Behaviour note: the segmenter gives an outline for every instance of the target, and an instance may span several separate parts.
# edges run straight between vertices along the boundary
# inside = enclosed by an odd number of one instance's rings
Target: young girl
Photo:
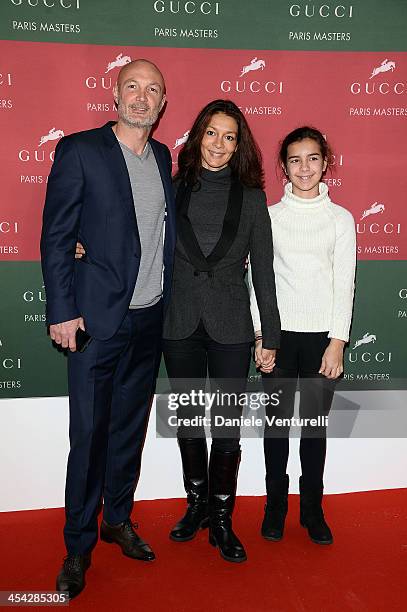
[[[277,416],[291,417],[294,409],[294,399],[298,377],[300,381],[300,417],[327,416],[332,402],[335,380],[343,373],[343,348],[348,339],[352,313],[356,251],[356,239],[353,217],[348,211],[330,200],[327,187],[321,180],[332,160],[331,150],[321,132],[309,127],[301,127],[288,134],[280,145],[279,161],[288,179],[281,202],[269,208],[273,234],[276,289],[282,329],[280,348],[277,352],[275,367],[263,366],[261,357],[262,335],[254,288],[251,286],[251,307],[256,339],[255,357],[257,367],[261,368],[265,390],[271,393],[278,379],[279,389],[283,390]],[[331,544],[334,538],[322,512],[323,478],[326,449],[326,427],[301,427],[300,456],[302,475],[300,479],[300,523],[307,528],[311,539],[318,544]],[[267,503],[261,533],[266,539],[276,541],[282,539],[287,507],[289,478],[286,472],[289,450],[289,427],[266,426],[264,441],[266,472]]]

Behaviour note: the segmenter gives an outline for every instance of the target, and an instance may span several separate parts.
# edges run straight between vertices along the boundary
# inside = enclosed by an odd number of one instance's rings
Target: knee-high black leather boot
[[[218,547],[221,555],[225,560],[233,562],[244,562],[247,558],[246,553],[240,541],[233,531],[232,526],[232,516],[235,500],[238,468],[240,461],[240,450],[227,452],[212,448],[209,467],[209,541],[211,545]]]
[[[182,542],[193,539],[200,528],[208,527],[209,522],[208,517],[208,459],[206,439],[199,438],[189,439],[180,438],[178,442],[181,453],[184,485],[187,495],[187,509],[185,514],[175,526],[170,533],[170,537],[173,541]]]
[[[331,531],[325,520],[322,507],[323,489],[323,485],[322,481],[315,483],[308,483],[300,476],[300,524],[308,529],[309,536],[313,542],[324,545],[333,543],[333,537]]]
[[[278,541],[282,539],[284,530],[285,520],[288,509],[288,498],[289,478],[286,474],[283,478],[277,479],[272,479],[267,476],[266,477],[267,503],[265,507],[265,513],[261,529],[261,533],[264,538],[273,541]]]

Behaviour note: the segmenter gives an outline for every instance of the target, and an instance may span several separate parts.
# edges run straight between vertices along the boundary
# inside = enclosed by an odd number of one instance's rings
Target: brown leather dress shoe
[[[136,534],[135,530],[138,526],[129,519],[120,524],[114,526],[110,525],[103,520],[101,525],[100,534],[100,538],[105,542],[118,544],[121,548],[123,554],[131,558],[146,561],[152,561],[155,559],[155,555],[149,545],[145,542]]]
[[[56,591],[61,592],[68,593],[70,599],[72,599],[78,595],[85,587],[85,574],[91,563],[91,555],[90,553],[86,555],[71,555],[69,554],[65,557],[62,568],[57,577],[56,584]]]

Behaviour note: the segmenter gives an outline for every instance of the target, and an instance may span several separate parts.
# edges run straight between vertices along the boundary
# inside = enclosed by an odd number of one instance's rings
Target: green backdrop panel
[[[64,354],[53,347],[47,332],[44,320],[45,298],[40,264],[36,262],[1,262],[0,267],[0,283],[3,288],[8,288],[3,293],[0,310],[0,398],[21,397],[58,396],[67,395],[66,372],[66,358]]]
[[[403,0],[367,0],[316,2],[277,0],[236,1],[232,0],[207,1],[169,0],[2,0],[0,11],[0,35],[2,39],[54,42],[177,47],[249,49],[402,51],[407,49],[405,30],[407,14],[407,3]]]
[[[407,326],[407,261],[363,261],[358,263],[355,306],[350,344],[345,353],[345,379],[340,384],[341,389],[405,389],[407,354],[406,332]],[[2,262],[0,266],[0,282],[2,287],[6,287],[1,304],[0,318],[1,322],[0,341],[0,398],[54,396],[66,395],[66,356],[54,347],[46,333],[44,318],[45,300],[40,266],[39,262]],[[162,362],[159,377],[166,379],[165,367]],[[258,377],[253,367],[251,374],[252,380]]]
[[[407,328],[407,261],[362,261],[358,262],[354,311],[350,342],[345,354],[345,379],[340,385],[351,388],[406,389],[407,369],[407,345],[405,341]]]

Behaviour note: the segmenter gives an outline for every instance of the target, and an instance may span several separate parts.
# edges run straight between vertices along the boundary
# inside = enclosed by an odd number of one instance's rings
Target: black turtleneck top
[[[192,191],[188,215],[200,247],[205,257],[207,257],[216,245],[220,237],[227,206],[231,180],[231,171],[229,166],[219,171],[212,171],[202,168],[199,180],[199,185]]]

